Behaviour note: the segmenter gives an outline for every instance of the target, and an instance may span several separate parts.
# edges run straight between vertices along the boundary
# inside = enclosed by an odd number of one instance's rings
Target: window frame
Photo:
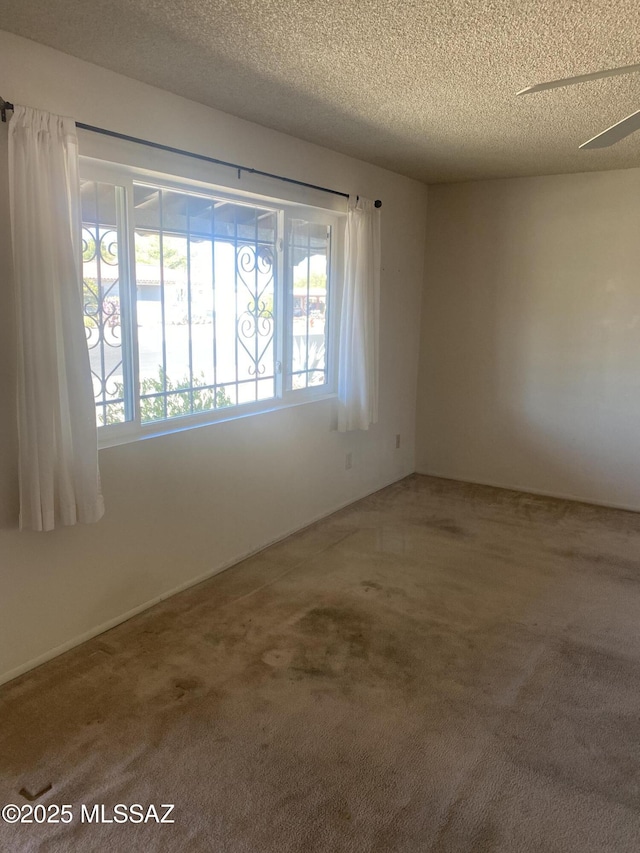
[[[117,206],[123,234],[118,233],[118,265],[121,300],[126,300],[126,309],[123,313],[122,334],[123,374],[129,384],[133,418],[122,423],[98,426],[98,446],[103,448],[247,417],[335,397],[337,393],[337,372],[340,304],[342,292],[341,260],[343,256],[346,212],[227,186],[194,178],[107,161],[80,155],[80,179],[124,188]],[[278,225],[274,302],[275,327],[274,336],[276,370],[273,397],[264,400],[238,403],[228,407],[177,416],[142,424],[140,416],[138,326],[135,272],[135,237],[134,188],[135,183],[146,184],[159,189],[212,196],[234,203],[261,206],[276,212]],[[328,260],[325,336],[325,384],[295,389],[288,387],[292,362],[293,333],[289,323],[293,317],[293,267],[289,263],[289,227],[293,219],[331,226]]]

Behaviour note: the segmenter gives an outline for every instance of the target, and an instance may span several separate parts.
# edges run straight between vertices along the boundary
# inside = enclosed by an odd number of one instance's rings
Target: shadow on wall
[[[629,223],[615,200],[623,173],[604,173],[468,185],[464,188],[437,188],[430,200],[432,215],[428,244],[430,280],[441,283],[426,290],[421,416],[426,440],[421,471],[516,488],[640,508],[639,489],[633,484],[640,460],[640,291],[634,282],[640,255],[633,217]]]
[[[18,452],[16,410],[15,308],[13,290],[11,234],[10,229],[8,171],[7,165],[8,149],[6,127],[0,124],[0,261],[2,265],[2,285],[0,289],[0,529],[16,528],[18,524]]]

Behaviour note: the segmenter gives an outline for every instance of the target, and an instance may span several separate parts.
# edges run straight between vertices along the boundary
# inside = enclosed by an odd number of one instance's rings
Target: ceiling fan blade
[[[540,83],[520,90],[517,95],[528,94],[572,85],[593,80],[630,73],[640,72],[640,64],[634,64],[585,74],[567,78]]]
[[[587,141],[583,143],[578,147],[581,149],[592,149],[608,147],[640,129],[640,110],[638,110]]]

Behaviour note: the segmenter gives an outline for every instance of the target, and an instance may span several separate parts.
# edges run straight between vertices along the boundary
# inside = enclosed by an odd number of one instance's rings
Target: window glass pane
[[[269,398],[275,396],[275,318],[274,313],[277,225],[277,212],[250,205],[229,202],[208,196],[136,185],[134,196],[141,420],[147,422]]]
[[[118,237],[123,224],[119,219],[119,210],[123,208],[124,188],[84,179],[81,183],[84,324],[89,352],[98,426],[124,422],[127,418],[125,399],[127,393],[123,354],[123,316],[126,309],[126,300],[121,299],[121,262]]]
[[[135,247],[136,271],[136,304],[138,331],[139,374],[141,415],[142,422],[166,418],[166,366],[164,337],[165,309],[164,289],[166,272],[170,287],[174,271],[168,266],[174,258],[165,258],[163,263],[163,234],[161,224],[161,191],[153,188],[134,186]]]
[[[289,237],[289,254],[292,286],[291,347],[290,388],[294,390],[327,384],[328,284],[331,231],[329,226],[297,219],[292,220]]]

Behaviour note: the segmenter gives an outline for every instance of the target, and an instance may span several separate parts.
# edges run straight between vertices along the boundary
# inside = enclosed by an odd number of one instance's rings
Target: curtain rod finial
[[[374,203],[375,208],[381,208],[382,206],[382,202],[380,199],[376,199]]]
[[[0,95],[0,113],[2,122],[6,122],[6,111],[9,110],[13,111],[14,107],[12,103],[6,102]]]

